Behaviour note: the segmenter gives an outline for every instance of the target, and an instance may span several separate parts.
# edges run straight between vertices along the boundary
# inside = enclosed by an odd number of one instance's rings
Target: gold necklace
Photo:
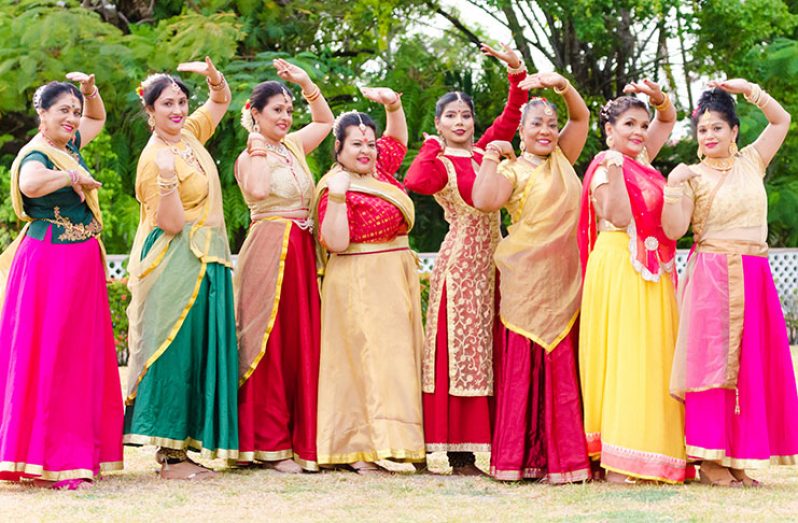
[[[710,168],[723,172],[731,170],[733,168],[735,161],[735,156],[729,156],[722,158],[714,158],[706,157],[701,160],[701,163]]]
[[[525,151],[521,153],[521,157],[529,163],[536,167],[547,160],[548,157],[541,156],[530,152]]]
[[[171,152],[182,159],[187,164],[195,168],[204,173],[205,173],[204,169],[197,159],[192,148],[188,145],[182,150],[176,146],[181,142],[169,142],[156,131],[154,131],[155,136],[159,139],[168,147]]]
[[[63,149],[59,147],[48,137],[42,132],[41,135],[49,146],[53,148],[66,153],[70,155],[76,162],[80,163],[80,157],[79,153],[74,152],[67,147]]]
[[[292,160],[290,152],[286,146],[282,143],[277,144],[279,145],[274,145],[264,141],[265,148],[269,151],[282,158],[284,163],[288,165],[292,165]]]

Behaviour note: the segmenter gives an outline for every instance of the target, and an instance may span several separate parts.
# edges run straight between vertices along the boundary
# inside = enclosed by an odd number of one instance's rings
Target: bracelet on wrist
[[[683,182],[677,185],[665,185],[663,192],[665,201],[680,201],[684,194],[684,184]]]
[[[566,78],[566,81],[564,87],[560,88],[556,86],[553,89],[555,93],[559,95],[563,95],[566,91],[572,87],[571,83]]]
[[[336,193],[328,192],[328,200],[332,202],[339,203],[346,203],[346,194],[344,193]]]
[[[488,161],[492,161],[498,163],[502,162],[501,161],[501,157],[497,153],[493,152],[486,152],[483,156],[483,162],[487,160]]]
[[[99,93],[98,87],[95,85],[93,91],[89,94],[84,93],[81,91],[83,95],[84,99],[92,99],[97,97]]]
[[[620,152],[611,150],[606,152],[601,164],[605,166],[605,167],[614,166],[621,168],[623,168],[624,161],[624,157]]]
[[[508,64],[507,67],[507,72],[512,75],[515,75],[525,73],[527,70],[524,62],[522,60],[518,66],[514,68],[512,67]]]
[[[670,98],[667,94],[663,93],[663,100],[658,104],[651,104],[654,109],[659,112],[663,112],[670,108],[671,104]]]
[[[217,91],[221,90],[225,87],[226,81],[224,75],[220,73],[220,81],[215,84],[211,82],[210,76],[206,77],[206,82],[211,90]]]
[[[309,104],[321,97],[321,93],[320,88],[316,85],[312,83],[312,87],[311,92],[307,93],[303,90],[301,94]]]

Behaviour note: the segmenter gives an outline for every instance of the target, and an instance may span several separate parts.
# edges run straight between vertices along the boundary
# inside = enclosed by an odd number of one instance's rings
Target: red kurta
[[[480,213],[473,210],[472,189],[477,174],[475,168],[482,162],[483,148],[493,140],[512,140],[520,123],[522,106],[528,98],[527,92],[518,88],[518,83],[526,77],[522,74],[509,74],[510,86],[508,100],[503,112],[476,143],[470,156],[460,156],[443,151],[438,141],[431,139],[424,143],[407,173],[404,184],[409,190],[426,195],[434,194],[445,210],[450,229],[440,251],[455,255],[467,251],[481,268],[477,275],[466,274],[471,260],[455,260],[451,263],[437,263],[431,281],[440,283],[438,314],[433,309],[427,319],[428,329],[432,321],[438,323],[434,341],[427,340],[425,352],[433,357],[425,357],[425,382],[434,380],[434,392],[425,392],[423,396],[425,435],[427,451],[490,451],[493,414],[492,393],[493,363],[489,345],[474,369],[457,368],[475,364],[475,360],[467,352],[451,362],[451,355],[463,350],[458,340],[449,340],[449,326],[456,320],[447,313],[455,306],[458,318],[491,311],[487,323],[477,335],[481,340],[490,339],[498,308],[494,306],[496,273],[492,260],[493,249],[498,240],[498,213],[486,213],[480,218]],[[460,290],[458,299],[449,303],[453,290],[446,287],[447,276],[458,281],[480,279],[473,287],[480,292]],[[494,353],[502,344],[498,330],[492,341]],[[480,244],[470,249],[461,243],[479,238]],[[469,388],[465,383],[479,383],[478,387]],[[452,376],[459,377],[457,382],[452,382]],[[450,190],[456,187],[456,195]],[[447,163],[454,172],[450,173]]]

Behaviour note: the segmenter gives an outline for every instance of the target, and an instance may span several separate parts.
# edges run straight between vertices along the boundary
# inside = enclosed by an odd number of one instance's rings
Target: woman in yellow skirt
[[[685,480],[684,416],[681,404],[669,396],[669,381],[678,324],[674,287],[674,265],[675,243],[663,234],[660,219],[665,178],[648,163],[658,153],[674,126],[676,113],[668,98],[655,83],[645,80],[625,87],[625,92],[647,94],[657,113],[652,123],[646,105],[634,96],[623,96],[611,101],[602,109],[600,120],[609,148],[595,157],[585,174],[579,235],[579,243],[585,272],[579,336],[579,363],[589,456],[605,470],[608,482],[633,483],[640,479],[677,483]]]
[[[322,246],[331,253],[326,265],[321,292],[321,352],[319,378],[317,450],[318,463],[347,465],[360,474],[378,471],[376,461],[389,458],[399,461],[424,462],[425,446],[422,423],[421,358],[423,343],[419,283],[415,256],[409,248],[407,235],[414,222],[413,204],[403,187],[394,177],[406,155],[407,129],[399,96],[388,88],[362,89],[366,97],[385,106],[387,113],[386,133],[377,140],[375,122],[365,113],[352,112],[339,116],[334,125],[336,164],[320,181],[316,190],[316,212]]]

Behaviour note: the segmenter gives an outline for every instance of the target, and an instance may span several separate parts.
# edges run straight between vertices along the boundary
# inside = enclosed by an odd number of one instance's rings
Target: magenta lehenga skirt
[[[766,257],[742,256],[744,284],[744,315],[737,390],[716,388],[698,392],[687,392],[685,396],[685,424],[687,452],[690,458],[718,461],[725,466],[742,469],[764,468],[770,464],[798,464],[798,394],[785,323],[779,299]]]
[[[103,263],[98,242],[93,238],[81,243],[50,244],[51,232],[49,228],[44,240],[25,238],[17,251],[8,278],[5,303],[0,314],[0,479],[16,481],[29,478],[57,481],[76,479],[92,479],[103,471],[122,469],[123,453],[122,441],[123,405]]]

